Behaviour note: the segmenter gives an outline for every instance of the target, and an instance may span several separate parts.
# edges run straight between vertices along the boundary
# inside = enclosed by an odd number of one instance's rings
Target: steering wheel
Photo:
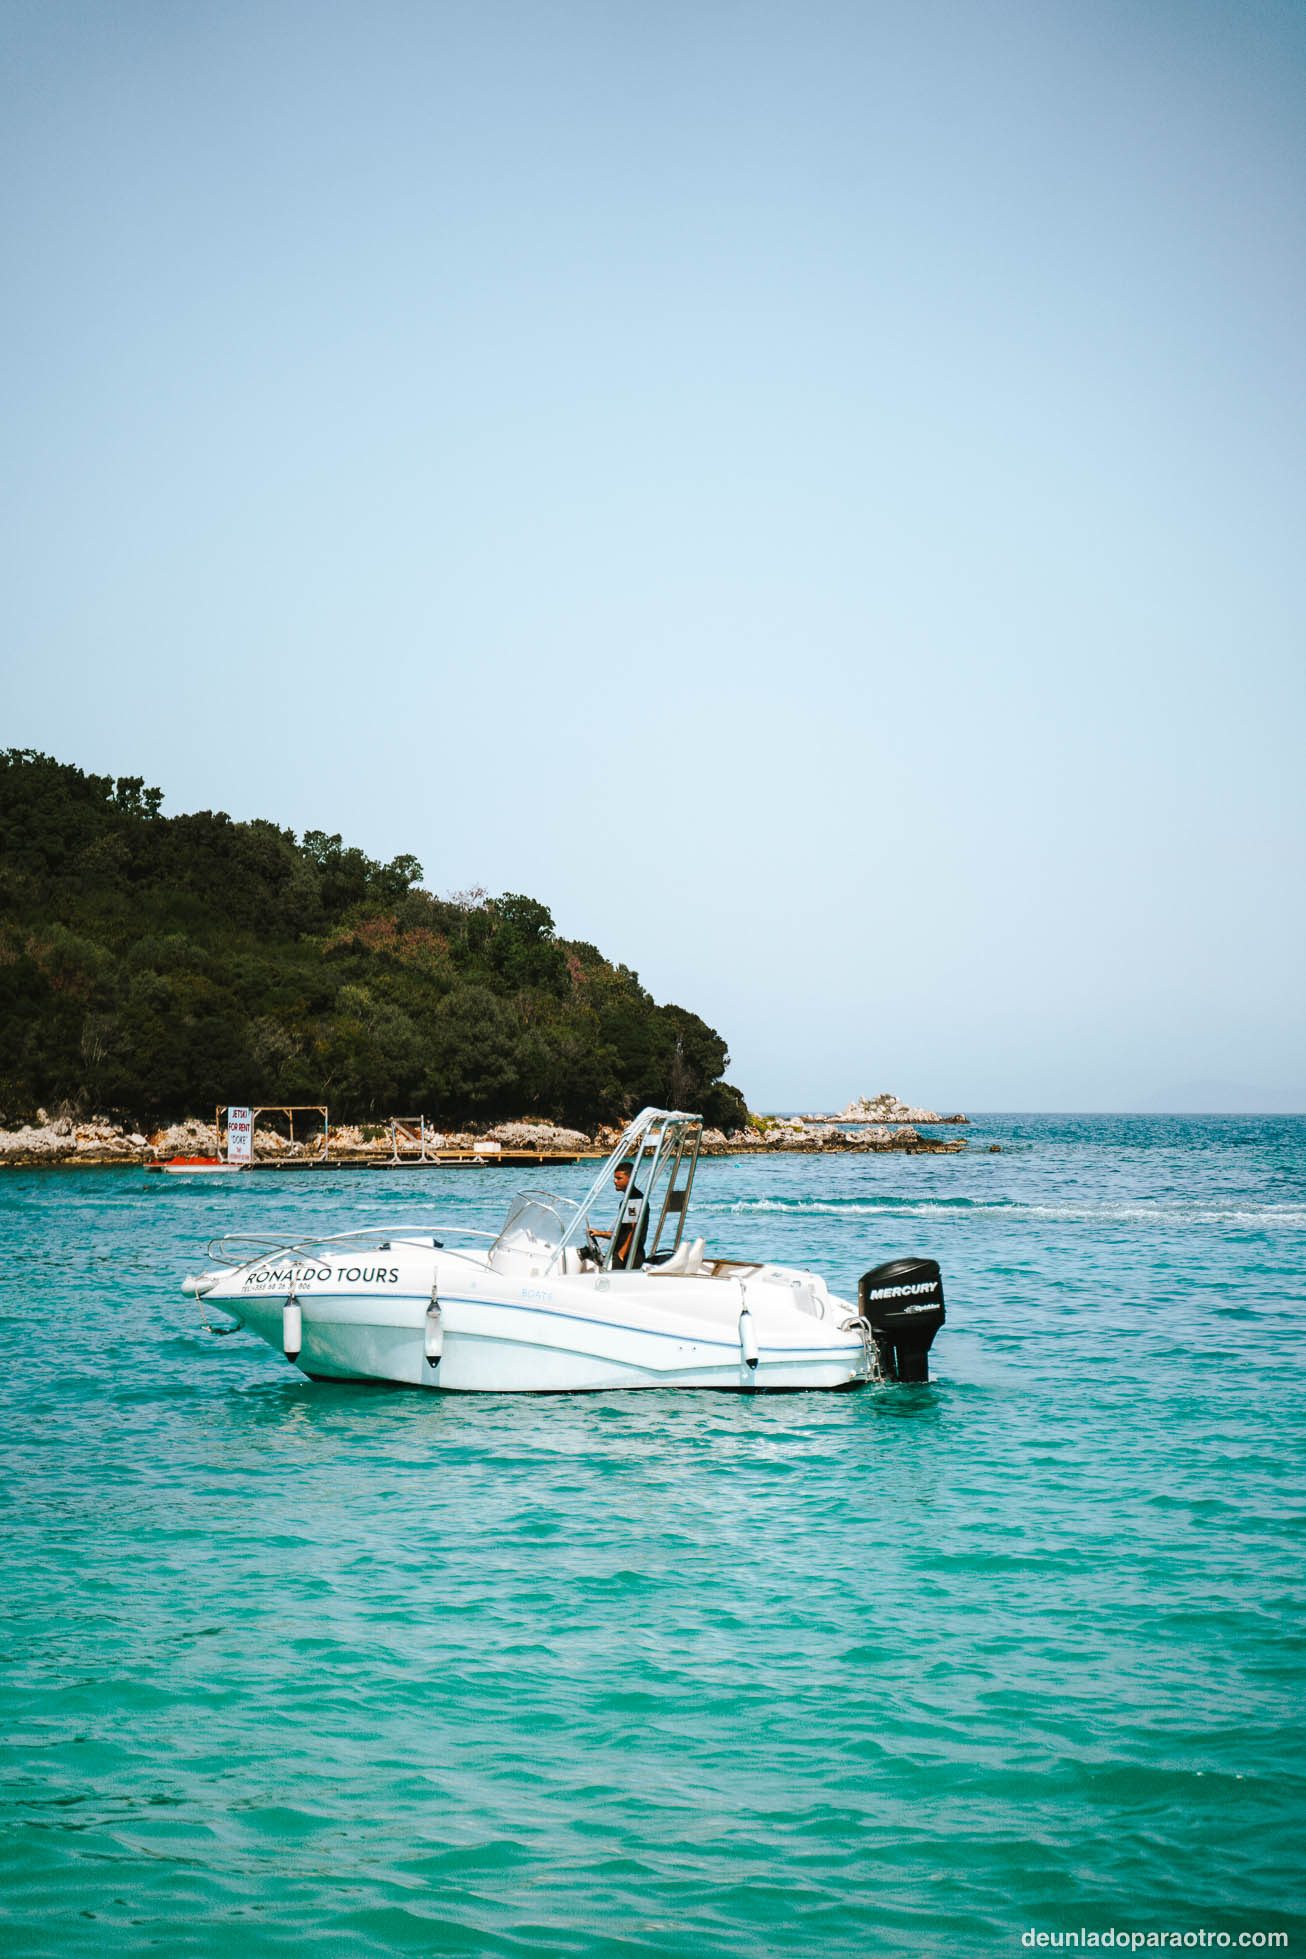
[[[585,1226],[586,1242],[585,1250],[598,1266],[602,1266],[604,1255],[604,1251],[593,1228],[587,1222]]]

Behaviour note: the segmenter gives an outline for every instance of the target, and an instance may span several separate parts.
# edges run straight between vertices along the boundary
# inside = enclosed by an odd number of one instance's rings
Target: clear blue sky
[[[215,806],[421,858],[432,888],[518,889],[724,1032],[754,1106],[825,1106],[887,1085],[916,1100],[984,1108],[1306,1107],[1303,742],[1306,659],[1306,10],[1298,2],[859,4],[90,4],[6,0],[0,108],[4,268],[3,740],[162,785],[168,811]]]

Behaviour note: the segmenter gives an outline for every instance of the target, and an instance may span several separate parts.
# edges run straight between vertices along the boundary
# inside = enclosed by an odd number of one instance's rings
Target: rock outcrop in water
[[[793,1152],[804,1153],[830,1153],[898,1151],[908,1153],[956,1153],[966,1148],[963,1140],[923,1136],[912,1123],[867,1122],[865,1118],[853,1118],[848,1128],[840,1126],[842,1119],[779,1116],[754,1118],[748,1131],[735,1131],[723,1139],[724,1147],[713,1148],[712,1140],[718,1132],[705,1132],[704,1154]]]
[[[885,1091],[873,1097],[859,1097],[841,1111],[838,1120],[855,1123],[964,1124],[969,1120],[964,1114],[941,1116],[930,1110],[909,1107],[891,1092]]]

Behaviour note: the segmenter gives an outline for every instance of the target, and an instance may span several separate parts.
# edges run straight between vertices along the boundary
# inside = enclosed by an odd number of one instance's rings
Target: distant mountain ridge
[[[235,822],[222,811],[164,816],[161,791],[138,778],[94,775],[31,750],[0,753],[0,1120],[29,1117],[38,1107],[108,1110],[154,1121],[208,1111],[218,1103],[326,1102],[345,1120],[419,1109],[454,1121],[530,1114],[583,1125],[619,1120],[645,1103],[696,1108],[715,1126],[733,1129],[748,1119],[743,1096],[723,1079],[729,1058],[723,1038],[688,1008],[655,1002],[628,967],[610,962],[590,943],[559,939],[547,906],[524,894],[436,896],[421,887],[422,865],[406,854],[382,865],[337,836],[310,830],[302,839],[268,821]]]

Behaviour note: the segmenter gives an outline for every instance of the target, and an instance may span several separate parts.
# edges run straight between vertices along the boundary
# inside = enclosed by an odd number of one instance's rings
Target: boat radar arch
[[[642,1263],[656,1266],[675,1256],[681,1242],[701,1144],[702,1117],[687,1112],[646,1107],[628,1125],[586,1194],[560,1244],[553,1263],[563,1265],[568,1247],[579,1246],[606,1271],[612,1269],[620,1229],[632,1228],[631,1245],[644,1245]],[[611,1184],[619,1167],[631,1164],[629,1191],[603,1251],[596,1242],[590,1220],[610,1201]]]

